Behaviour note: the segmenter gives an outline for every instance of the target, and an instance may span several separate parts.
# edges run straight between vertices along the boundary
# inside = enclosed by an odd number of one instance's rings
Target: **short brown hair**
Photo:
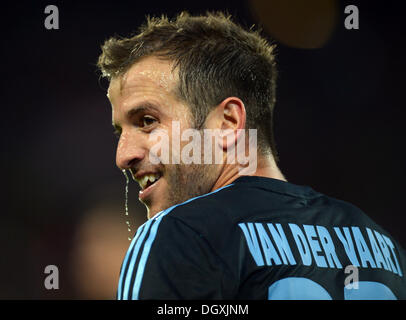
[[[246,128],[257,128],[258,147],[261,152],[272,153],[277,160],[277,154],[273,134],[273,111],[275,103],[275,97],[277,73],[273,45],[260,35],[259,31],[246,30],[232,21],[230,16],[220,12],[210,13],[198,16],[192,16],[186,12],[182,12],[174,20],[169,20],[166,16],[158,17],[147,17],[146,23],[140,27],[138,34],[127,38],[113,37],[105,41],[102,47],[102,53],[98,60],[98,66],[104,76],[110,79],[123,74],[139,59],[146,56],[157,56],[174,62],[174,69],[178,67],[179,73],[179,81],[176,94],[190,106],[196,128],[201,129],[207,116],[211,110],[227,97],[234,96],[239,97],[245,104],[247,116],[246,123]]]

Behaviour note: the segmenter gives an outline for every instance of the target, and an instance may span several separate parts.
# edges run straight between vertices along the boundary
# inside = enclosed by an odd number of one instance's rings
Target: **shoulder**
[[[331,223],[335,222],[339,224],[352,225],[369,225],[373,227],[380,228],[380,226],[363,210],[358,206],[350,202],[325,195],[322,195],[319,199],[323,203],[322,207],[326,208],[322,211],[330,214]]]

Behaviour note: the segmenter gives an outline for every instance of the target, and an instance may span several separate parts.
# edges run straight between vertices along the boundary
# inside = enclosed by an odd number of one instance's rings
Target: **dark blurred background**
[[[110,105],[106,97],[107,82],[100,80],[95,66],[103,40],[112,35],[130,35],[143,21],[146,14],[166,14],[172,17],[182,9],[193,13],[203,13],[207,10],[227,10],[242,25],[262,24],[267,35],[275,39],[277,44],[279,74],[275,129],[280,158],[280,167],[290,182],[308,185],[321,192],[356,204],[382,226],[405,248],[406,243],[404,199],[405,159],[403,151],[404,136],[405,30],[403,11],[394,2],[370,1],[207,0],[199,1],[144,1],[10,1],[1,6],[2,144],[2,209],[0,217],[0,299],[114,299],[120,264],[129,243],[124,206],[125,177],[115,166],[115,147],[117,142],[112,133]],[[133,230],[145,220],[145,211],[137,199],[138,187],[130,182],[129,219]],[[50,3],[59,8],[60,30],[48,30],[44,28],[45,8]],[[351,3],[359,8],[359,30],[346,30],[344,8]],[[46,290],[44,285],[46,265],[56,265],[59,269],[59,290]]]

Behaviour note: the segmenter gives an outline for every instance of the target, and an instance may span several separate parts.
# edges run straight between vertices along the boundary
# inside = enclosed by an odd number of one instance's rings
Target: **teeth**
[[[153,183],[160,178],[159,174],[148,174],[138,179],[137,180],[139,184],[142,189],[146,189],[145,188],[149,180],[152,184]]]

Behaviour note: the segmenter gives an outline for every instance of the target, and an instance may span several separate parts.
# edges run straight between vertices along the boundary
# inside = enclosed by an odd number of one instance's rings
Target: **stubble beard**
[[[167,205],[168,207],[185,202],[190,199],[209,193],[212,189],[216,180],[216,171],[213,165],[197,164],[179,164],[174,166],[168,170],[168,184],[169,188]]]
[[[201,153],[201,163],[196,163],[186,164],[182,163],[178,164],[172,164],[164,165],[163,171],[167,181],[167,186],[168,190],[163,197],[160,209],[163,210],[167,209],[175,205],[180,204],[188,200],[211,192],[218,178],[220,166],[219,165],[213,164],[206,164],[204,161],[204,148]],[[203,137],[203,129],[200,128],[200,133]]]

